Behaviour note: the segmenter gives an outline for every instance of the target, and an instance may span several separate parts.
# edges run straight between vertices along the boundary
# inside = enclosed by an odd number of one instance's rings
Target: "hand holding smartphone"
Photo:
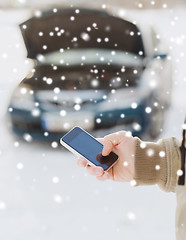
[[[60,143],[69,150],[73,153],[79,157],[85,157],[88,162],[91,165],[102,167],[104,171],[108,171],[117,161],[118,160],[118,156],[113,152],[112,152],[107,156],[102,156],[103,145],[92,136],[80,127],[75,127],[71,130],[64,136],[60,139]]]

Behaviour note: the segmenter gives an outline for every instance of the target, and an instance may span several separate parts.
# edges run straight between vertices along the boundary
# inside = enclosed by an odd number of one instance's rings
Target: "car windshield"
[[[57,51],[45,54],[46,55],[40,55],[42,54],[37,55],[37,60],[39,65],[50,65],[52,64],[58,66],[67,66],[88,65],[96,64],[103,65],[111,65],[124,66],[126,67],[131,66],[135,67],[143,64],[143,57],[135,55],[136,54],[125,52],[125,51],[105,49],[76,49],[66,50],[60,49],[60,51]]]

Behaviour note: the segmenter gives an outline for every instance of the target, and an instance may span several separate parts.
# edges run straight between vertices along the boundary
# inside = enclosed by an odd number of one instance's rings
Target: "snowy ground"
[[[0,239],[13,240],[28,240],[75,239],[88,240],[113,239],[118,240],[122,239],[129,240],[155,240],[159,239],[174,240],[174,219],[176,204],[175,194],[171,193],[164,193],[156,187],[143,187],[133,188],[129,184],[106,182],[99,182],[91,176],[87,176],[84,170],[77,167],[75,163],[75,156],[61,148],[53,150],[50,145],[46,145],[20,142],[11,135],[7,128],[5,113],[10,95],[13,89],[25,75],[30,67],[30,63],[25,63],[26,54],[22,46],[22,41],[16,24],[27,17],[27,12],[0,11],[0,64],[1,68],[0,89],[0,131],[1,135],[0,142]],[[175,78],[173,96],[173,103],[167,115],[166,125],[161,137],[175,136],[179,138],[181,134],[181,126],[184,116],[184,101],[186,85],[185,59],[186,39],[186,30],[185,26],[186,16],[183,10],[176,9],[171,11],[146,11],[134,14],[135,18],[142,17],[156,25],[162,37],[166,39],[168,46],[172,47],[173,62],[175,66]]]

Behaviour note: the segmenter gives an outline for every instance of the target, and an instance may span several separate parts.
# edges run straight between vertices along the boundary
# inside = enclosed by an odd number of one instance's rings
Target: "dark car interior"
[[[143,43],[139,30],[136,25],[132,24],[132,23],[117,17],[108,14],[108,13],[95,10],[85,9],[81,9],[77,14],[75,9],[59,9],[54,13],[52,9],[45,12],[44,11],[40,17],[33,17],[20,25],[20,26],[27,50],[29,58],[36,59],[37,54],[47,54],[45,53],[56,51],[62,48],[67,49],[80,48],[78,49],[91,48],[116,49],[132,53],[138,55],[140,51],[145,58],[145,55]],[[79,36],[83,33],[88,33],[89,37],[89,41],[86,41]],[[72,41],[73,37],[78,38],[77,42]],[[49,36],[50,31],[54,33],[53,36]],[[43,32],[41,37],[38,32]],[[103,40],[108,37],[108,42]],[[48,48],[43,48],[44,45]],[[97,41],[98,38],[102,40]]]

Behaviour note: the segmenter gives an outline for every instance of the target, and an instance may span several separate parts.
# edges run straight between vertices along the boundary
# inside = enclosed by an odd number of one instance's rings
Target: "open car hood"
[[[112,16],[105,12],[97,10],[85,9],[79,9],[79,14],[76,9],[68,8],[70,9],[57,9],[57,13],[53,11],[53,9],[42,12],[40,17],[35,16],[20,25],[21,30],[27,50],[27,57],[29,58],[36,59],[37,54],[44,54],[60,50],[61,49],[76,49],[74,48],[83,49],[96,48],[121,50],[126,52],[130,52],[137,55],[141,52],[145,55],[142,38],[136,25],[132,24],[132,23],[117,17]]]

